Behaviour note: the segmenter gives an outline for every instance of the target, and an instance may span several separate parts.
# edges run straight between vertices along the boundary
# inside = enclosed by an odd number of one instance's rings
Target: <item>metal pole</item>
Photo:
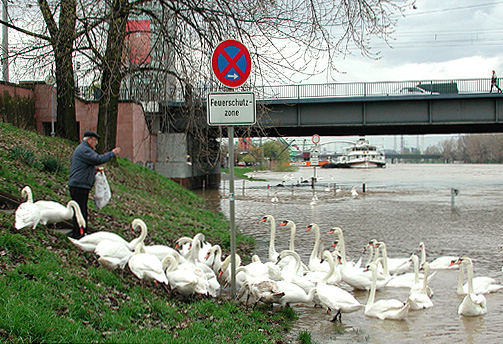
[[[233,125],[228,127],[229,145],[229,186],[230,228],[231,257],[231,296],[233,299],[236,295],[236,240],[235,217],[235,210],[234,187],[234,129]]]
[[[51,136],[54,137],[55,135],[54,118],[54,97],[53,93],[54,89],[53,85],[50,86],[51,98]]]
[[[9,80],[9,76],[8,55],[9,51],[8,40],[8,27],[5,25],[3,25],[2,32],[2,65],[3,77],[3,81],[8,82]],[[8,0],[2,0],[3,8],[2,18],[4,22],[8,22]]]

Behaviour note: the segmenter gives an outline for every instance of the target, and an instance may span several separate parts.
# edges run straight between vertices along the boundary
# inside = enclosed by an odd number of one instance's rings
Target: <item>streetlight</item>
[[[51,136],[55,137],[54,117],[54,104],[53,89],[53,85],[54,85],[56,81],[54,77],[50,73],[45,79],[45,83],[50,86],[51,86],[50,90],[51,94]]]

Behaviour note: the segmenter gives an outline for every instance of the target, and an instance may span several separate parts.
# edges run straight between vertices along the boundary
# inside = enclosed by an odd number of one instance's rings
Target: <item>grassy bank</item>
[[[203,343],[231,343],[285,342],[282,338],[292,315],[287,312],[272,312],[267,308],[259,306],[254,310],[224,298],[187,301],[173,297],[162,288],[148,283],[143,287],[127,268],[123,271],[109,271],[99,267],[93,254],[83,252],[74,247],[65,236],[48,227],[40,225],[35,229],[14,229],[14,213],[0,211],[0,322],[0,340],[14,343],[37,342],[108,342]],[[229,224],[225,216],[207,210],[204,202],[196,195],[154,172],[119,158],[115,164],[108,163],[105,169],[113,194],[111,202],[99,212],[90,201],[89,223],[93,231],[104,230],[115,232],[130,240],[138,236],[129,226],[134,217],[144,220],[149,228],[146,244],[165,244],[172,246],[179,237],[203,233],[209,242],[220,245],[228,253],[229,241]],[[62,139],[47,137],[0,123],[0,190],[16,195],[28,184],[32,189],[35,200],[45,199],[66,203],[71,199],[66,185],[71,154],[76,144]],[[250,257],[254,239],[238,235],[237,241],[240,254],[244,257]]]

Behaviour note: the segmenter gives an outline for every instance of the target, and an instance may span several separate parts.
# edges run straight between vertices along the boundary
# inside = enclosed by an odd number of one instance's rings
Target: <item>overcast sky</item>
[[[415,7],[407,10],[404,17],[400,17],[390,47],[379,41],[372,45],[373,50],[379,50],[381,58],[375,61],[360,55],[359,51],[354,51],[353,55],[339,58],[338,68],[345,73],[334,74],[335,80],[327,79],[327,75],[320,75],[310,79],[296,80],[301,83],[371,81],[399,81],[414,80],[490,78],[493,69],[503,78],[503,0],[416,0]],[[413,136],[404,136],[404,146],[425,148],[458,135],[426,135],[424,139]],[[400,149],[401,137],[387,136],[368,136],[369,141],[389,149]],[[354,137],[323,137],[321,143],[333,140],[352,139],[358,138]]]
[[[352,56],[340,57],[338,67],[345,74],[335,74],[336,81],[344,82],[359,81],[391,81],[433,79],[454,79],[489,78],[493,69],[503,77],[503,0],[416,0],[415,9],[411,8],[405,12],[405,17],[399,17],[395,33],[392,36],[391,47],[387,47],[384,43],[376,41],[372,46],[372,50],[381,52],[379,60],[374,60],[361,56],[358,51],[354,51]],[[328,82],[326,74],[310,80],[297,80],[301,82]]]

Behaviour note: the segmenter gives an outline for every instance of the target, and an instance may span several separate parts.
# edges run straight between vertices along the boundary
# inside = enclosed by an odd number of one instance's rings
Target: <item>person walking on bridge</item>
[[[502,91],[498,84],[498,78],[494,70],[492,70],[491,85],[490,93],[492,93],[493,87],[495,87],[501,93]]]

